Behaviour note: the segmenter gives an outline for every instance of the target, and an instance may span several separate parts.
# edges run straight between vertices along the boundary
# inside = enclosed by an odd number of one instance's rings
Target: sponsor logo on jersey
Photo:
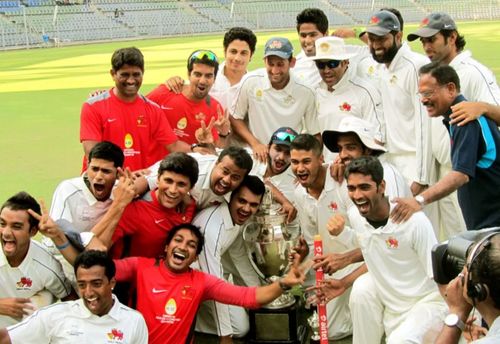
[[[177,307],[175,299],[171,298],[167,301],[167,302],[164,308],[167,315],[172,315],[176,313],[177,309]]]
[[[124,138],[124,144],[125,148],[129,149],[130,148],[133,146],[134,142],[132,135],[129,133],[127,133]]]
[[[184,130],[187,126],[187,119],[186,117],[182,117],[177,123],[177,128],[181,130]]]

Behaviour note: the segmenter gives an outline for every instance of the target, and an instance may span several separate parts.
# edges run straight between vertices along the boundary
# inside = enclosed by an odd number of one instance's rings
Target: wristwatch
[[[464,322],[461,320],[457,314],[452,313],[447,315],[444,321],[445,324],[450,327],[455,327],[459,328],[462,332],[464,330],[465,326]]]
[[[425,200],[423,196],[422,195],[418,195],[414,197],[416,198],[415,199],[419,205],[423,208],[425,204]]]

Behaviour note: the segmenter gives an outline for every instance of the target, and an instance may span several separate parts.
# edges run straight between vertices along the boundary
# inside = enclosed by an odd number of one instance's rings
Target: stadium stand
[[[40,0],[0,0],[0,47],[4,49],[31,46],[42,46],[81,42],[149,37],[156,37],[216,32],[221,32],[232,26],[245,26],[253,30],[268,30],[293,28],[297,13],[307,7],[317,7],[327,13],[331,26],[364,25],[373,11],[382,7],[394,7],[401,11],[406,22],[418,22],[427,14],[433,11],[445,11],[458,20],[500,19],[500,8],[498,0],[477,0],[473,2],[462,0],[399,0],[375,1],[372,8],[371,3],[364,0],[299,0],[279,1],[257,0],[193,0],[175,1],[145,0],[141,1],[113,0],[66,0],[62,1]]]

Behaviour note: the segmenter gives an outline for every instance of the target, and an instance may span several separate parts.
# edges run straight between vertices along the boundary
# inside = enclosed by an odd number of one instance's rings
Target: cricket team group
[[[327,16],[321,9],[307,8],[297,15],[296,27],[302,51],[296,55],[289,39],[275,36],[265,43],[261,70],[247,71],[258,41],[252,30],[236,26],[224,33],[224,62],[210,50],[196,50],[188,56],[186,76],[172,76],[145,96],[139,93],[145,70],[144,55],[135,47],[117,49],[112,55],[110,72],[114,87],[91,95],[81,108],[80,137],[84,152],[81,176],[59,182],[49,207],[22,191],[5,200],[0,211],[0,343],[194,343],[199,332],[218,336],[220,343],[232,343],[235,338],[247,338],[249,327],[248,309],[261,307],[298,284],[311,295],[309,302],[326,304],[329,340],[351,336],[354,344],[405,343],[500,343],[500,234],[474,248],[462,273],[446,286],[435,284],[430,253],[434,245],[464,231],[500,226],[500,89],[492,72],[473,57],[454,20],[447,13],[435,12],[424,18],[416,31],[403,36],[403,19],[399,11],[388,7],[375,12],[364,29],[339,29],[330,34]],[[264,282],[254,268],[242,230],[254,217],[267,193],[288,224],[300,227],[302,234],[290,258],[290,270],[274,282]],[[323,255],[313,255],[313,240],[319,234],[323,241]],[[426,56],[412,51],[406,41],[420,40]],[[315,281],[316,269],[324,270],[325,280]],[[361,44],[348,45],[343,38],[359,39]],[[468,291],[480,285],[481,293]],[[33,240],[41,232],[43,240]]]

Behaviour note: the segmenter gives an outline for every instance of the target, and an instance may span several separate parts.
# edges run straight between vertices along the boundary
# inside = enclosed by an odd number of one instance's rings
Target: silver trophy
[[[311,329],[312,334],[310,338],[310,341],[319,343],[319,342],[321,338],[319,334],[319,318],[318,314],[316,310],[315,309],[313,313],[307,320],[307,321]]]
[[[270,190],[266,185],[266,191],[258,213],[243,227],[243,237],[247,245],[251,263],[259,276],[269,283],[276,281],[287,272],[289,265],[289,256],[297,242],[300,235],[300,227],[297,225],[286,225],[286,214],[278,214],[279,204],[273,203]],[[264,306],[264,308],[273,309],[280,309],[293,305],[296,299],[288,293],[284,293],[279,298]]]

